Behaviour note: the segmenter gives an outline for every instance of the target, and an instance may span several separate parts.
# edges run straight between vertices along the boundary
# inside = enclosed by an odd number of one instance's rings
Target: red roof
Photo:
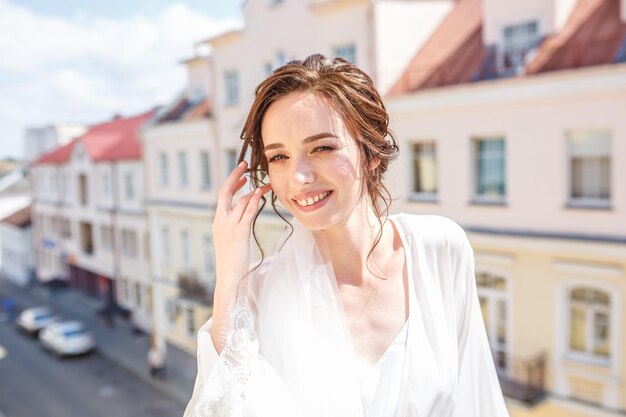
[[[531,74],[573,68],[600,65],[612,63],[626,35],[626,24],[620,20],[620,0],[579,0],[564,28],[559,32],[546,38],[533,61],[527,67],[527,74]]]
[[[128,118],[114,118],[113,120],[93,126],[82,136],[78,140],[85,146],[93,161],[109,160],[132,159],[140,159],[142,155],[141,142],[139,134],[139,130],[155,113],[154,109],[143,114]]]
[[[33,165],[48,164],[59,164],[67,162],[69,159],[75,143],[77,139],[75,139],[67,144],[57,148],[54,150],[40,157],[35,161],[34,160]]]
[[[460,0],[411,61],[400,77],[388,92],[390,96],[423,89],[511,76],[513,74],[498,74],[495,63],[497,51],[495,45],[483,45],[482,40],[482,7],[481,0]],[[521,77],[543,72],[609,64],[625,59],[626,49],[626,24],[620,20],[620,0],[578,0],[564,27],[558,32],[546,37],[538,46],[534,58],[528,63]]]
[[[167,109],[157,118],[156,123],[184,122],[210,118],[212,114],[212,106],[210,100],[206,98],[195,102],[184,96],[181,96]]]
[[[82,143],[93,161],[141,159],[142,149],[139,131],[144,124],[154,116],[156,108],[140,115],[127,118],[117,117],[110,121],[91,126],[84,134],[65,146],[60,147],[38,159],[34,165],[46,163],[58,164],[67,162],[76,143]]]
[[[393,95],[420,89],[460,83],[470,81],[476,67],[480,65],[484,58],[485,52],[482,42],[482,0],[459,0],[454,7],[411,61],[396,83],[391,88],[387,94]]]

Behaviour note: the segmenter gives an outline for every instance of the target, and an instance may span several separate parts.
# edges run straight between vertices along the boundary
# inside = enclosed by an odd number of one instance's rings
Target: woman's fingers
[[[254,218],[258,210],[259,202],[262,196],[268,192],[271,188],[271,184],[267,184],[263,186],[256,189],[255,190],[241,218],[241,222],[247,224],[248,228]]]
[[[242,176],[246,172],[247,166],[247,161],[242,161],[229,175],[220,189],[218,195],[217,209],[219,210],[223,209],[230,210],[233,195],[246,183],[246,178]]]
[[[232,214],[235,220],[236,221],[241,222],[243,219],[244,213],[246,213],[250,210],[255,214],[258,208],[258,203],[262,195],[263,195],[272,188],[270,184],[266,184],[243,196],[238,200],[233,209]]]

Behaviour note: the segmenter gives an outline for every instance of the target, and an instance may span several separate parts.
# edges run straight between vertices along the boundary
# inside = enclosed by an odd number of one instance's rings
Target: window
[[[500,64],[501,72],[516,74],[522,73],[525,67],[526,56],[534,49],[538,46],[540,39],[538,31],[538,23],[534,21],[505,26],[503,30],[503,42],[502,51],[500,59]]]
[[[577,205],[609,206],[611,195],[611,150],[610,137],[608,131],[580,131],[569,133],[568,137],[570,181],[569,192],[570,203]]]
[[[189,234],[187,230],[182,230],[180,234],[181,254],[181,258],[182,264],[184,268],[191,268],[190,254],[189,239]]]
[[[149,233],[145,233],[144,236],[144,258],[147,260],[149,260],[151,256],[150,251],[150,237]]]
[[[499,202],[503,201],[506,196],[506,189],[505,176],[506,172],[505,161],[505,144],[504,139],[480,139],[475,141],[475,196],[477,200],[482,201],[486,200]]]
[[[180,310],[180,306],[175,298],[169,298],[166,302],[166,312],[168,320],[168,324],[170,329],[174,328],[176,326],[177,320]]]
[[[412,192],[419,196],[434,198],[437,193],[437,175],[436,152],[436,144],[432,143],[414,143],[412,148],[413,154],[413,183]]]
[[[573,289],[570,293],[569,297],[570,305],[570,324],[569,345],[570,351],[588,356],[603,358],[607,358],[611,355],[610,348],[610,318],[609,314],[610,304],[610,296],[605,292],[587,288],[578,287]]]
[[[142,304],[142,289],[140,283],[136,282],[135,285],[135,305],[137,308],[141,308]]]
[[[209,153],[206,151],[202,151],[200,154],[201,179],[202,189],[210,189],[211,185],[210,164]]]
[[[102,188],[104,200],[107,201],[111,196],[111,183],[110,176],[106,173],[102,175]]]
[[[87,176],[84,174],[80,174],[79,177],[79,190],[80,202],[82,206],[84,206],[88,205],[88,197]]]
[[[180,187],[186,187],[188,183],[187,164],[187,156],[185,152],[181,151],[178,154],[179,181],[179,183]]]
[[[186,319],[186,323],[187,333],[189,337],[195,337],[196,333],[195,324],[194,310],[192,307],[188,307],[187,310]]]
[[[166,154],[162,151],[159,155],[160,178],[160,186],[165,187],[169,185],[168,159]]]
[[[92,227],[90,223],[82,222],[80,224],[80,236],[81,248],[84,253],[89,255],[93,254],[93,240]]]
[[[234,70],[225,72],[224,76],[225,94],[225,105],[234,105],[238,104],[239,100],[239,77],[237,71]]]
[[[71,224],[69,219],[62,219],[61,222],[61,236],[65,239],[71,239],[72,235],[71,230]]]
[[[168,226],[162,226],[161,231],[162,255],[162,259],[164,264],[169,264],[170,262],[171,251],[170,242],[170,234]]]
[[[209,277],[211,282],[213,281],[214,273],[214,249],[212,236],[207,234],[203,238],[203,251],[204,271],[206,276]]]
[[[343,45],[333,48],[333,55],[336,57],[342,58],[356,65],[356,50],[354,44],[346,44],[348,45]]]
[[[227,164],[226,168],[227,170],[225,175],[227,176],[235,169],[237,165],[238,157],[236,150],[232,149],[228,149],[230,150],[226,150],[226,158]]]
[[[59,195],[61,200],[64,200],[67,194],[67,183],[66,185],[67,178],[67,174],[59,173]]]
[[[101,239],[102,247],[104,250],[111,251],[113,248],[113,231],[111,227],[107,226],[101,226]]]
[[[477,272],[476,277],[477,289],[481,310],[487,333],[489,342],[496,365],[499,371],[504,371],[507,367],[508,318],[507,317],[507,283],[506,278],[498,274],[486,272]]]
[[[137,255],[137,236],[135,231],[129,230],[122,230],[122,254],[127,257],[131,258],[135,258]]]
[[[274,67],[272,63],[271,62],[267,62],[264,66],[264,72],[266,77],[270,76],[272,73],[274,69]]]
[[[127,198],[125,199],[130,200],[134,199],[134,181],[132,175],[128,173],[124,175],[125,191],[126,197]]]

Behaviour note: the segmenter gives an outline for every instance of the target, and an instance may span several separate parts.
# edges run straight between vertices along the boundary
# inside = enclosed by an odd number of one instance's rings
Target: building
[[[31,283],[34,279],[34,258],[32,244],[30,205],[28,201],[26,205],[8,215],[0,220],[0,275],[21,286],[25,286]]]
[[[212,226],[219,187],[237,163],[240,147],[240,134],[257,85],[276,68],[290,60],[320,52],[330,56],[340,56],[356,63],[370,73],[381,90],[388,89],[420,46],[454,5],[453,0],[417,1],[344,0],[326,1],[280,1],[250,0],[243,4],[245,26],[198,43],[198,49],[208,46],[212,52],[207,56],[198,55],[184,62],[188,72],[188,83],[183,92],[155,120],[143,135],[147,178],[147,208],[150,220],[153,280],[155,284],[155,307],[165,323],[157,331],[158,344],[163,348],[166,340],[190,352],[195,352],[197,328],[211,316],[212,294],[215,281],[214,277]],[[265,255],[271,254],[286,225],[268,206],[259,218],[255,229]],[[260,253],[254,241],[251,246],[254,259],[259,259]],[[404,42],[395,42],[400,35]]]
[[[59,147],[67,144],[77,137],[85,133],[86,127],[78,124],[67,124],[63,125],[53,125],[49,126],[28,128],[25,133],[24,142],[24,162],[29,163],[34,161],[42,155],[50,152]]]
[[[55,279],[67,280],[69,285],[102,302],[103,307],[110,308],[120,305],[131,310],[134,323],[138,328],[149,331],[151,327],[151,288],[149,282],[149,238],[143,202],[143,173],[142,152],[139,131],[155,114],[155,109],[133,117],[116,117],[109,121],[91,126],[85,133],[73,141],[42,156],[31,167],[31,177],[33,181],[33,239],[37,257],[37,278],[43,282]]]
[[[393,211],[440,214],[452,218],[465,228],[475,250],[477,282],[484,319],[505,393],[531,405],[548,397],[544,405],[562,404],[554,415],[571,415],[566,411],[582,404],[590,404],[586,415],[615,415],[626,411],[626,188],[621,182],[626,176],[626,0],[539,1],[487,0],[459,0],[407,67],[386,96],[392,127],[400,143],[401,157],[392,167],[388,181],[394,197]]]

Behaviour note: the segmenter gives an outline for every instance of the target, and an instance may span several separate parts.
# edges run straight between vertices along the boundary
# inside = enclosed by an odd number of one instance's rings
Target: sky
[[[195,42],[242,25],[241,0],[114,0],[102,1],[66,0],[0,0],[0,117],[0,158],[23,156],[22,140],[26,128],[58,124],[95,123],[109,119],[115,114],[130,115],[140,113],[154,106],[167,104],[185,88],[186,72],[180,61],[193,55]]]

